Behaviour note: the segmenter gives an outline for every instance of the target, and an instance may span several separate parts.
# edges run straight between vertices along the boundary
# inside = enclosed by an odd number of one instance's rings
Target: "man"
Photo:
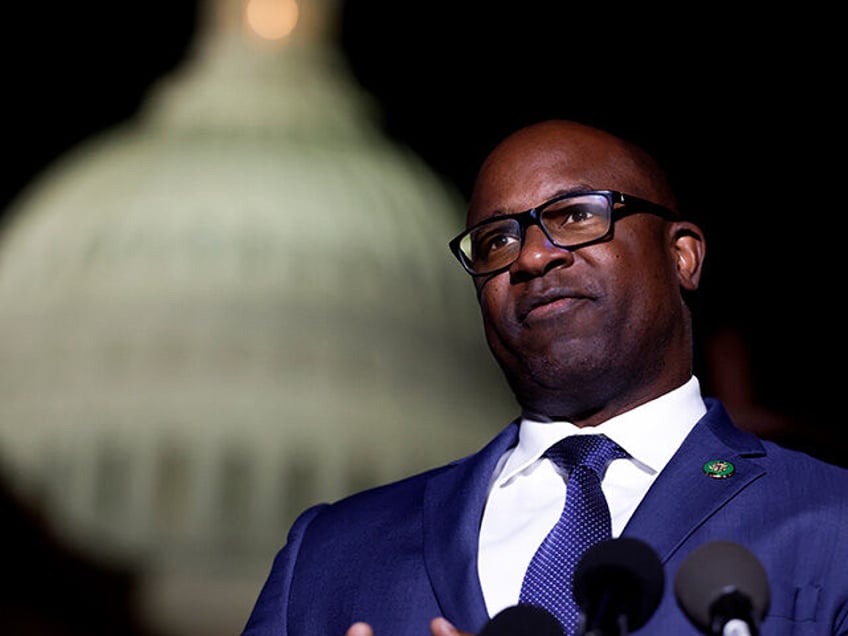
[[[477,454],[411,478],[306,511],[295,523],[248,622],[245,634],[396,636],[431,633],[435,636],[478,633],[499,611],[521,602],[523,576],[536,550],[562,512],[567,478],[544,453],[561,438],[590,433],[612,439],[625,454],[609,463],[601,485],[609,506],[612,537],[627,536],[647,541],[663,562],[666,582],[659,607],[637,634],[699,634],[676,600],[671,580],[694,548],[719,539],[743,545],[759,559],[768,575],[771,601],[761,627],[765,634],[848,634],[848,471],[762,441],[734,427],[720,403],[702,397],[692,370],[692,325],[686,297],[699,283],[706,247],[701,229],[677,214],[673,192],[656,163],[643,151],[608,133],[571,121],[547,121],[517,131],[497,146],[482,165],[471,198],[466,231],[450,244],[476,285],[487,340],[522,408],[521,416]]]

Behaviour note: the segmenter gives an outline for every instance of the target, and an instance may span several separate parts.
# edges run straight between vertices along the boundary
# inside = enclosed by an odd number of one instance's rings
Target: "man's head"
[[[555,246],[550,239],[553,223],[582,222],[594,215],[582,212],[549,221],[547,236],[538,223],[525,223],[520,251],[515,250],[515,260],[497,272],[475,277],[488,342],[526,414],[542,418],[566,418],[579,425],[595,425],[684,383],[691,375],[692,355],[691,321],[683,291],[697,289],[706,245],[699,227],[646,206],[627,205],[627,194],[674,211],[677,201],[660,167],[642,150],[608,133],[571,121],[547,121],[519,130],[501,142],[483,162],[472,192],[467,222],[469,229],[487,219],[526,211],[566,193],[607,190],[624,193],[624,204],[615,202],[612,228],[606,239],[569,249]]]

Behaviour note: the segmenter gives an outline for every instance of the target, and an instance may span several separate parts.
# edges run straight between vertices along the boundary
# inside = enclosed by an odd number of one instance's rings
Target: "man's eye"
[[[563,227],[567,225],[588,223],[597,216],[592,205],[571,205],[555,210],[548,210],[545,214],[545,222],[548,227]]]
[[[579,206],[569,214],[567,222],[576,223],[586,221],[595,216],[593,210],[588,206]]]
[[[477,256],[485,258],[494,253],[503,250],[516,243],[520,240],[519,236],[513,232],[499,231],[491,231],[479,236],[475,242],[475,252]]]

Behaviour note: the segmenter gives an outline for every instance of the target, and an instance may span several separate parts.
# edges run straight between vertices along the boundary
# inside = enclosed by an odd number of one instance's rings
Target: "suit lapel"
[[[503,453],[517,442],[518,424],[513,422],[477,454],[456,462],[434,476],[428,484],[425,495],[423,520],[425,561],[436,597],[445,617],[459,627],[476,633],[488,619],[477,570],[477,562],[479,527],[487,495],[489,483],[498,460]]]
[[[719,402],[707,399],[708,411],[693,429],[652,486],[625,528],[623,534],[644,538],[656,549],[663,562],[667,561],[683,542],[712,515],[749,484],[764,474],[764,470],[748,458],[764,455],[765,450],[757,438],[736,428]],[[705,473],[703,465],[715,460],[726,460],[733,464],[734,474],[725,478],[712,478]]]

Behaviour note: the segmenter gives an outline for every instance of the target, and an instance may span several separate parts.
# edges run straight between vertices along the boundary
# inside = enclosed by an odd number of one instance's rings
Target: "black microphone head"
[[[562,628],[557,619],[545,609],[529,605],[515,605],[504,609],[493,617],[477,636],[565,636]]]
[[[587,622],[586,629],[604,628],[617,634],[619,616],[626,616],[628,630],[635,630],[645,624],[659,605],[665,582],[664,571],[659,557],[651,546],[641,540],[629,537],[619,537],[597,543],[586,551],[576,567],[574,577],[574,597]]]
[[[694,623],[706,630],[714,630],[714,623],[718,613],[722,623],[734,618],[744,620],[753,626],[758,625],[766,612],[770,599],[770,590],[767,575],[762,565],[753,553],[740,544],[729,541],[713,541],[697,548],[687,557],[676,574],[674,589],[679,604]]]

